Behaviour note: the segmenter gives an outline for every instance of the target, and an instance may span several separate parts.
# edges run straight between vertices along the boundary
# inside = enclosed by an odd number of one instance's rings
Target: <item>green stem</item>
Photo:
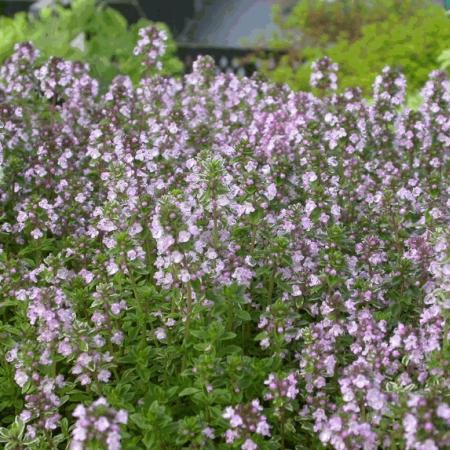
[[[275,275],[276,271],[277,263],[275,260],[272,265],[272,271],[271,275],[269,279],[268,288],[268,303],[266,304],[270,305],[272,303],[273,291],[274,293]]]
[[[186,368],[187,360],[187,353],[186,349],[189,336],[189,330],[193,304],[192,297],[192,290],[189,281],[186,285],[186,291],[187,307],[185,324],[184,331],[184,335],[183,346],[184,348],[182,364],[182,372]]]
[[[142,308],[141,300],[138,294],[137,285],[132,269],[127,265],[131,287],[133,292],[136,308],[137,320],[139,327],[141,330],[141,334],[144,339],[146,338],[147,323],[146,318],[146,314],[143,307]],[[151,327],[151,321],[150,324]]]
[[[227,325],[226,327],[227,331],[233,331],[233,305],[230,299],[226,299],[227,303]]]

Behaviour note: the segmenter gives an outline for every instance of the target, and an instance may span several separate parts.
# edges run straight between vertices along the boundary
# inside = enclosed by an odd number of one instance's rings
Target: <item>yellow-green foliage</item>
[[[280,5],[275,6],[274,13],[275,20],[283,32],[277,43],[286,48],[292,47],[292,43],[299,43],[303,46],[322,47],[335,42],[340,38],[345,38],[352,42],[361,37],[363,26],[373,23],[381,22],[393,15],[399,17],[406,18],[415,12],[418,8],[422,8],[430,4],[431,0],[339,0],[335,1],[325,0],[299,0],[287,17],[283,16]]]
[[[440,68],[446,70],[450,68],[450,49],[447,49],[443,51],[438,58],[438,62],[440,63]]]
[[[437,58],[450,44],[450,20],[442,7],[424,2],[415,3],[411,1],[403,3],[409,7],[408,15],[401,8],[397,11],[393,6],[397,2],[393,0],[379,0],[371,3],[384,6],[390,14],[384,16],[380,13],[374,15],[371,20],[359,18],[356,24],[366,23],[359,30],[355,29],[351,38],[345,27],[334,41],[331,34],[325,33],[322,39],[314,35],[310,29],[312,22],[306,20],[308,16],[305,12],[309,2],[300,2],[298,6],[283,24],[285,37],[290,36],[290,42],[279,38],[274,43],[277,48],[284,48],[288,51],[273,71],[266,70],[270,77],[277,82],[287,83],[295,89],[309,90],[310,63],[319,56],[327,55],[340,65],[340,87],[361,86],[368,95],[374,79],[384,66],[389,65],[399,67],[407,77],[409,90],[413,91],[420,88],[425,81],[429,72],[438,67]],[[307,31],[296,42],[294,28],[295,20],[297,20],[299,32],[303,23]],[[328,29],[333,30],[331,14],[326,17],[330,24]],[[337,22],[343,23],[342,16],[337,16]],[[324,18],[321,25],[328,23]],[[318,9],[319,0],[314,8]],[[334,2],[341,5],[346,2]]]
[[[0,17],[0,62],[7,58],[13,51],[14,44],[24,41],[31,41],[40,50],[43,60],[52,55],[74,60],[79,60],[89,63],[92,75],[99,79],[103,85],[107,84],[118,74],[127,74],[135,81],[141,76],[142,70],[139,59],[133,56],[132,51],[137,41],[138,29],[149,24],[148,20],[141,20],[137,23],[129,26],[126,20],[119,12],[112,8],[102,6],[93,0],[74,0],[69,8],[58,6],[54,9],[47,8],[41,11],[37,18],[23,12],[19,13],[12,18]],[[174,41],[171,37],[168,42],[168,51],[163,60],[163,74],[176,74],[182,72],[182,62],[173,55],[176,49]],[[77,38],[83,44],[77,47],[73,40]],[[158,24],[166,29],[170,36],[168,28],[163,24]]]

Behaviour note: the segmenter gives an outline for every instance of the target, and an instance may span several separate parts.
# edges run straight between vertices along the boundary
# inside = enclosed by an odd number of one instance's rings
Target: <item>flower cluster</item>
[[[291,399],[295,399],[299,391],[297,385],[298,381],[295,373],[291,373],[283,379],[277,378],[274,374],[270,374],[268,378],[263,383],[268,386],[269,390],[264,399],[270,400],[276,397],[283,397]]]
[[[148,67],[155,67],[160,71],[162,68],[162,63],[160,60],[166,51],[166,41],[169,39],[167,34],[164,30],[152,25],[145,28],[141,28],[139,31],[139,39],[133,53],[137,56],[140,55],[144,55],[144,64]]]
[[[117,450],[121,448],[120,441],[120,425],[127,424],[128,419],[128,415],[126,411],[122,410],[117,411],[110,407],[106,399],[101,397],[95,401],[87,408],[82,405],[78,405],[73,412],[73,416],[77,419],[72,434],[72,440],[70,446],[70,450],[82,450],[86,448],[89,443],[97,442],[106,445],[107,450]]]
[[[249,437],[254,433],[263,436],[270,436],[270,427],[265,416],[260,413],[264,410],[263,409],[258,400],[253,400],[249,405],[239,405],[235,408],[231,407],[227,407],[223,415],[224,418],[229,420],[230,428],[225,432],[226,443],[232,443],[237,439],[241,439],[245,442],[241,445],[241,450],[254,450],[258,449],[257,444]]]
[[[330,58],[324,57],[312,63],[312,71],[310,81],[310,86],[325,91],[330,90],[334,91],[337,90],[337,79],[338,65],[332,62]]]

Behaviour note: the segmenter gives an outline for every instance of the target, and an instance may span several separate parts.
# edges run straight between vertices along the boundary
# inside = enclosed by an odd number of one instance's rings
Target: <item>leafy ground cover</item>
[[[450,94],[445,72],[433,71],[422,91],[423,104],[416,112],[404,107],[406,83],[403,75],[388,67],[375,79],[372,102],[366,102],[357,87],[336,95],[338,67],[325,57],[314,64],[311,81],[314,93],[295,92],[260,79],[216,74],[212,59],[202,56],[184,79],[145,75],[136,86],[126,75],[115,78],[104,95],[98,94],[98,84],[84,64],[53,58],[40,64],[36,48],[21,43],[0,70],[1,179],[0,254],[0,439],[6,449],[253,449],[436,449],[449,447],[448,361],[449,357],[448,161],[450,142]],[[144,73],[158,72],[166,41],[163,30],[143,29],[135,53],[145,61]]]

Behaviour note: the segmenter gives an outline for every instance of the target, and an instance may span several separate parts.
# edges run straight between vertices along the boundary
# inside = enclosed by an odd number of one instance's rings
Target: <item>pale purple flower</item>
[[[265,194],[265,195],[270,201],[274,199],[276,197],[277,193],[277,189],[275,184],[273,183],[271,183],[267,188]]]
[[[244,450],[256,450],[258,449],[258,445],[255,442],[248,438],[248,439],[244,440],[246,441],[242,444],[241,449]]]

